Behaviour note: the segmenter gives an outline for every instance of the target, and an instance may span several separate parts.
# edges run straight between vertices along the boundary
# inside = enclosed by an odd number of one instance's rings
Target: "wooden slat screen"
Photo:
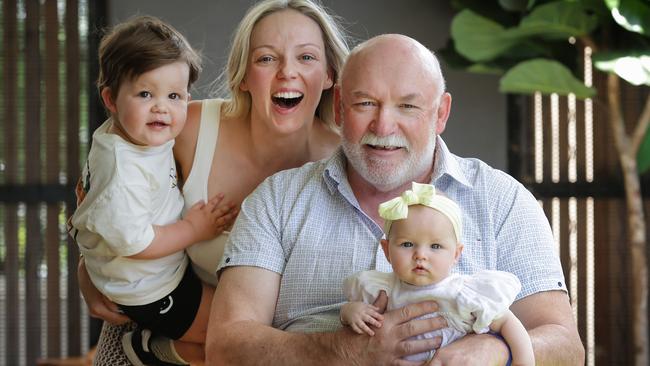
[[[511,97],[510,104],[516,106],[510,110],[510,153],[516,155],[509,158],[511,173],[532,191],[539,200],[551,223],[554,215],[559,215],[559,226],[554,228],[559,239],[560,255],[570,295],[576,306],[577,320],[582,340],[586,346],[591,325],[594,336],[594,344],[586,365],[630,365],[634,362],[631,304],[632,279],[630,267],[631,261],[627,244],[625,200],[619,163],[607,120],[608,116],[605,104],[597,100],[606,100],[604,93],[605,75],[595,72],[593,82],[600,94],[593,102],[593,130],[586,131],[586,103],[578,100],[575,105],[575,149],[569,145],[569,106],[567,97],[558,97],[557,107],[559,122],[557,145],[553,144],[552,113],[552,96],[542,96],[543,142],[543,181],[537,183],[535,179],[535,156],[534,97],[526,97],[524,102]],[[624,86],[621,98],[630,132],[640,113],[650,88]],[[587,297],[589,289],[588,254],[591,250],[593,254],[593,303],[589,305]],[[559,148],[559,181],[553,182],[553,148]],[[588,152],[593,154],[593,181],[587,181],[586,161]],[[571,182],[568,175],[570,157],[576,158],[577,181]],[[589,225],[593,226],[593,247],[589,248],[587,238]],[[593,139],[593,151],[587,152],[587,137],[591,132]],[[650,200],[646,199],[646,220],[650,229]],[[643,183],[646,198],[650,187],[650,180],[646,176]],[[570,244],[571,235],[575,235],[576,243],[573,254]],[[552,201],[559,200],[559,212],[554,212]],[[572,220],[570,210],[574,204],[576,217]],[[570,288],[572,279],[577,285],[573,294]],[[588,308],[593,305],[593,313],[589,319]],[[591,223],[588,215],[593,215]],[[590,214],[590,205],[594,208]]]
[[[45,180],[47,184],[57,184],[59,172],[59,153],[61,149],[59,135],[60,120],[59,95],[59,47],[58,38],[59,30],[57,6],[56,0],[46,0],[44,5],[45,9],[45,88],[46,156]],[[55,299],[59,297],[60,289],[60,268],[59,263],[60,233],[58,222],[59,204],[50,202],[47,206],[45,240],[47,275],[47,299]],[[47,309],[47,355],[60,356],[60,345],[51,341],[50,334],[61,335],[61,301],[49,301]]]
[[[96,97],[93,72],[97,69],[89,66],[88,62],[96,62],[97,30],[105,12],[105,0],[91,3],[86,0],[0,0],[2,43],[0,47],[0,66],[2,70],[0,86],[0,247],[0,309],[4,310],[0,317],[0,365],[35,365],[38,359],[80,355],[88,349],[88,325],[86,308],[82,306],[76,276],[78,249],[67,235],[65,222],[75,209],[74,186],[80,174],[81,158],[88,150],[90,125],[103,117],[89,100]]]
[[[65,6],[65,30],[66,40],[65,47],[66,103],[66,143],[67,147],[66,164],[66,177],[76,177],[79,173],[80,150],[79,133],[80,108],[82,95],[80,92],[81,88],[79,69],[81,56],[80,52],[79,21],[79,4],[77,0],[67,0]],[[67,351],[69,355],[81,355],[81,339],[77,335],[81,334],[81,324],[74,316],[68,316],[66,326],[68,333]],[[66,306],[69,314],[81,314],[81,307],[77,297],[78,289],[77,276],[69,275],[67,279],[67,299]],[[66,267],[69,274],[75,274],[77,269],[78,248],[69,236],[67,236],[67,254]],[[74,206],[66,204],[65,216],[69,217],[73,214]]]
[[[17,93],[17,60],[18,50],[17,21],[15,15],[17,11],[17,2],[4,0],[3,5],[3,52],[2,65],[3,75],[2,96],[3,122],[2,126],[3,157],[4,164],[3,177],[5,184],[17,184],[17,145],[18,127],[16,122],[18,118],[18,108],[15,102],[15,97]],[[3,315],[5,321],[3,349],[6,365],[18,365],[18,353],[8,351],[15,349],[15,341],[18,337],[19,328],[18,323],[19,304],[18,285],[18,273],[19,269],[18,254],[18,205],[14,203],[3,204],[2,216],[3,224],[5,254],[3,261],[3,267],[5,279],[5,311]]]
[[[25,121],[24,125],[25,147],[24,165],[25,169],[25,183],[29,185],[38,185],[41,181],[41,62],[40,46],[41,42],[41,35],[39,31],[41,9],[38,1],[25,1],[25,41],[24,45],[25,53],[24,61],[25,65]],[[40,219],[40,202],[29,202],[26,211],[24,268],[25,292],[25,328],[27,365],[33,365],[41,351],[41,332],[40,281],[38,274],[43,252],[41,224]]]

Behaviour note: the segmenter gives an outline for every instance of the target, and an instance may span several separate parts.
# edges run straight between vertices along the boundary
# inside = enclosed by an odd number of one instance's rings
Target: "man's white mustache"
[[[401,148],[406,148],[407,151],[410,151],[410,145],[408,141],[404,136],[400,135],[392,135],[381,137],[374,134],[375,133],[367,132],[362,138],[360,143],[363,145],[368,145],[383,146]]]

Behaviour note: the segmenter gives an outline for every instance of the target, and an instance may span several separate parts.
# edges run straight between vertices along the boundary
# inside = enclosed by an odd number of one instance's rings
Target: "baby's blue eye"
[[[408,248],[413,247],[413,243],[411,242],[404,242],[400,244],[400,246]]]
[[[431,244],[431,248],[434,249],[439,249],[443,247],[439,244],[433,243],[435,244]]]

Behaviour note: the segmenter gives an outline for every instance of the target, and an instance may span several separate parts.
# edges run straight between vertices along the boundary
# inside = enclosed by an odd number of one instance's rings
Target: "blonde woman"
[[[266,0],[258,3],[248,10],[235,32],[222,88],[230,92],[230,99],[215,99],[192,102],[189,107],[186,126],[176,140],[174,153],[180,167],[186,209],[195,202],[222,193],[227,200],[239,204],[265,178],[278,171],[295,167],[328,157],[339,145],[339,136],[334,127],[333,112],[333,87],[348,51],[346,40],[336,20],[317,4],[308,0]],[[196,271],[203,280],[216,284],[215,272],[228,232],[215,239],[197,244],[188,250]],[[114,324],[124,324],[126,320],[112,303],[103,298],[90,283],[82,260],[79,272],[80,286],[92,315]],[[105,323],[99,343],[95,360],[95,365],[112,365],[129,364],[120,350],[118,340],[124,328]],[[157,339],[151,348],[157,357],[176,362],[176,351],[168,340]]]

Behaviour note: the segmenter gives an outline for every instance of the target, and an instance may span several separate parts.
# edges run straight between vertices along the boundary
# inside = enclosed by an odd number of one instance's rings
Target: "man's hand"
[[[508,359],[509,353],[508,348],[504,341],[494,336],[486,334],[467,334],[466,336],[451,343],[437,350],[433,358],[429,364],[431,366],[445,366],[486,365],[505,365]]]
[[[403,360],[402,357],[439,348],[441,341],[440,337],[435,337],[431,339],[409,339],[415,336],[447,327],[446,321],[441,317],[436,317],[424,319],[414,319],[424,315],[438,311],[438,305],[431,300],[410,305],[384,313],[384,320],[381,328],[375,329],[374,337],[365,337],[365,344],[357,350],[350,349],[347,351],[361,353],[358,359],[362,365],[396,365],[400,366],[417,365],[421,363]],[[383,311],[386,307],[388,297],[382,291],[373,305]],[[355,342],[349,347],[358,347],[359,343]]]

